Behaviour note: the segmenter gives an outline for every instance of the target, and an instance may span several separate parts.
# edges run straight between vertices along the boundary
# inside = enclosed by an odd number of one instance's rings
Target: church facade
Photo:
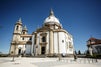
[[[42,27],[41,27],[37,29],[36,30],[36,31],[31,34],[28,34],[28,31],[25,25],[24,28],[21,20],[20,18],[15,25],[15,27],[12,40],[10,48],[10,55],[21,55],[19,54],[27,55],[38,56],[42,55],[49,56],[59,55],[59,54],[67,56],[65,55],[73,55],[74,52],[73,39],[72,35],[69,33],[64,29],[63,29],[62,25],[59,20],[55,17],[54,13],[51,9],[49,16],[45,19],[43,24]]]

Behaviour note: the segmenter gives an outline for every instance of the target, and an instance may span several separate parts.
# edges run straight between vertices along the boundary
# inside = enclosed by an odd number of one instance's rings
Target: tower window
[[[46,42],[46,37],[44,35],[42,38],[42,42]]]
[[[31,40],[32,40],[32,38],[28,39]]]
[[[36,40],[37,36],[35,33],[34,44],[38,43],[37,42],[37,38]]]
[[[18,27],[17,25],[16,30],[18,30],[19,25]]]
[[[25,32],[22,33],[25,34]]]
[[[24,37],[21,39],[24,40]]]

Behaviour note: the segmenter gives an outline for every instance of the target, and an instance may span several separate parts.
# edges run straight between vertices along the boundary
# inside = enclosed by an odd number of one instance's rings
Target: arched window
[[[31,36],[29,39],[30,40],[32,40]]]
[[[35,33],[34,44],[38,43],[37,42],[37,38],[36,40],[37,36]]]
[[[16,30],[18,30],[19,25],[18,27],[17,25]]]
[[[24,40],[24,37],[21,39]]]
[[[25,32],[22,33],[25,34]]]
[[[64,43],[64,40],[62,40],[62,43]]]
[[[42,42],[46,42],[46,37],[44,35],[42,38]]]

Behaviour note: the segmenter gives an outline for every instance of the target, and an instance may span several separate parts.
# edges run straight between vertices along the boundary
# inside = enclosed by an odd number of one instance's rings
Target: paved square
[[[101,67],[101,61],[99,58],[97,63],[96,61],[95,63],[94,59],[92,63],[92,60],[87,59],[89,60],[82,58],[81,60],[80,58],[76,60],[78,61],[74,61],[73,58],[62,58],[59,62],[58,58],[37,58],[23,57],[18,57],[14,58],[15,60],[16,61],[12,62],[12,57],[4,57],[0,58],[0,67]]]

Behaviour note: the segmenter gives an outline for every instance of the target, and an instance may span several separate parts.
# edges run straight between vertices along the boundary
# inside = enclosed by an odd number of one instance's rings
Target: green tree
[[[81,51],[79,49],[78,54],[81,55]]]
[[[74,51],[77,56],[77,54],[76,49],[75,51]]]

